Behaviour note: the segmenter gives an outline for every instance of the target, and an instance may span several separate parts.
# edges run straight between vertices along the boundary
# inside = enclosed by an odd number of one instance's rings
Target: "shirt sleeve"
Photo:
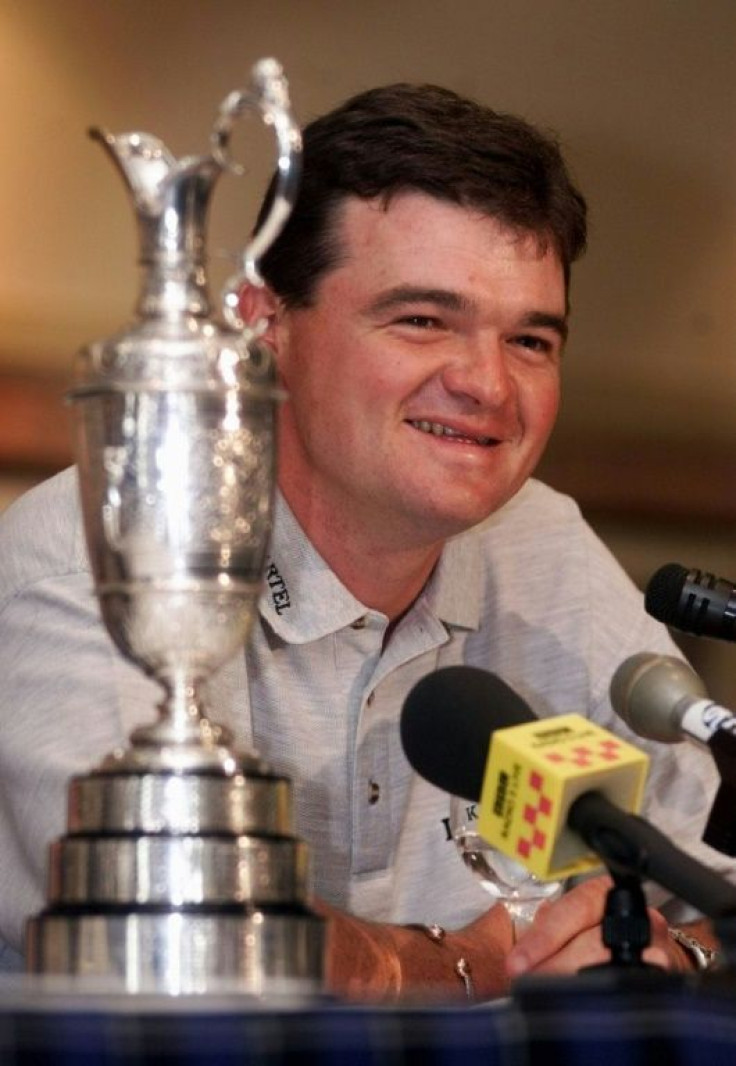
[[[124,740],[136,718],[151,717],[156,688],[119,655],[101,622],[87,563],[72,471],[65,473],[34,490],[3,514],[0,522],[0,659],[2,732],[0,759],[0,939],[14,951],[22,951],[25,920],[44,906],[48,844],[65,831],[68,778],[92,767]]]

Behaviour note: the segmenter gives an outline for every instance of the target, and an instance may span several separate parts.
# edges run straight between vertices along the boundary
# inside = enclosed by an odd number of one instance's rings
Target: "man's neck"
[[[352,515],[345,515],[323,507],[314,499],[306,500],[298,495],[289,494],[288,487],[282,485],[282,492],[296,519],[313,546],[352,595],[367,607],[382,613],[394,622],[404,614],[419,595],[430,577],[443,548],[443,541],[418,546],[408,540],[404,545],[388,522],[383,529],[374,521],[369,525]]]

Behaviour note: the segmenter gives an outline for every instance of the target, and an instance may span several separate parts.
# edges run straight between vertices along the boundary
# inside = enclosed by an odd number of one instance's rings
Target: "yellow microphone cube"
[[[562,879],[592,870],[602,865],[600,860],[575,833],[567,828],[567,817],[572,802],[584,792],[598,791],[626,812],[637,813],[640,809],[649,761],[647,755],[580,715],[569,714],[498,730],[493,736],[478,808],[478,832],[492,845],[544,880]]]

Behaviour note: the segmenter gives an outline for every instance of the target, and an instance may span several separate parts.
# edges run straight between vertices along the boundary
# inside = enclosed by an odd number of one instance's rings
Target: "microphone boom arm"
[[[656,882],[690,904],[707,917],[713,919],[736,917],[736,888],[715,872],[675,847],[668,838],[645,820],[621,810],[600,793],[591,791],[580,795],[570,806],[567,823],[605,863],[614,874],[631,875]]]

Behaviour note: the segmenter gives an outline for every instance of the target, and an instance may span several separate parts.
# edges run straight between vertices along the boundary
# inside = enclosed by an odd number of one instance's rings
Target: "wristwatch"
[[[679,928],[675,927],[669,927],[668,932],[670,937],[685,950],[697,971],[706,971],[714,969],[719,961],[719,952],[707,946],[695,937]]]

